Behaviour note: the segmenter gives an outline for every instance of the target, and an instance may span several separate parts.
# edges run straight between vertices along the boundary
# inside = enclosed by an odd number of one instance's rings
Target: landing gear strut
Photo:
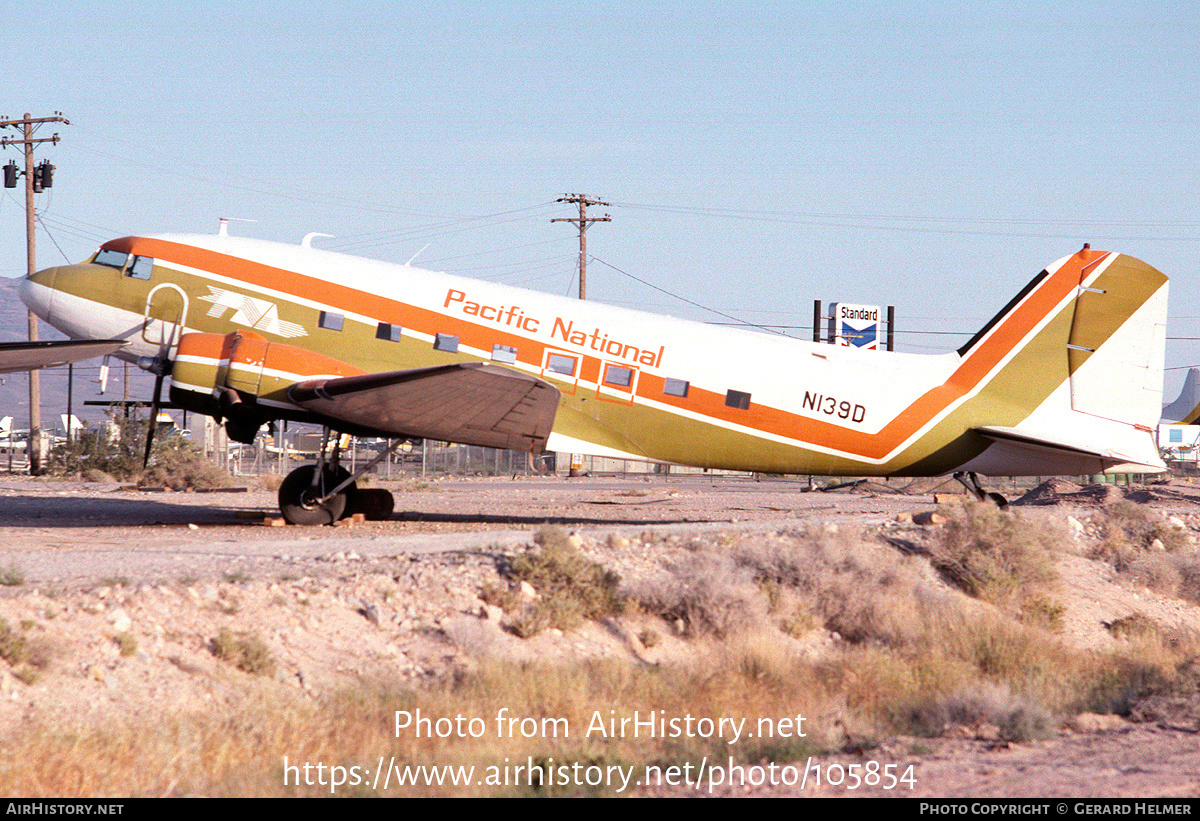
[[[978,477],[974,472],[967,472],[962,471],[954,473],[954,478],[964,485],[967,491],[981,501],[991,501],[1001,509],[1005,509],[1008,505],[1007,499],[999,493],[986,491],[980,484]]]

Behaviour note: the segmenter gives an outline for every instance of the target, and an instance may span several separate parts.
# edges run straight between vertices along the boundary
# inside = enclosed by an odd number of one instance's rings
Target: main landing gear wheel
[[[323,496],[351,475],[345,470],[325,468],[320,481],[313,487],[313,481],[316,465],[304,465],[291,472],[284,480],[278,491],[279,506],[285,520],[294,525],[330,525],[343,517],[356,490],[356,486],[352,483],[338,493],[322,501]]]

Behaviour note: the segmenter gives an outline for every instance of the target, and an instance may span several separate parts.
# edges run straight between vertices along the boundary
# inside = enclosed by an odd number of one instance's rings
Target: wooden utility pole
[[[22,138],[0,138],[0,147],[11,145],[23,146],[24,155],[26,218],[27,276],[36,272],[36,261],[34,193],[42,190],[43,185],[49,187],[50,174],[53,167],[45,164],[44,183],[42,170],[35,170],[33,162],[33,146],[38,143],[49,142],[56,144],[60,139],[57,132],[50,137],[34,139],[33,134],[36,126],[50,122],[70,123],[58,113],[51,117],[34,118],[27,112],[21,120],[0,119],[0,128],[11,127],[22,127]],[[30,410],[30,428],[27,449],[31,476],[41,473],[41,433],[39,372],[32,369],[29,374]],[[37,317],[31,310],[28,314],[28,335],[31,342],[38,340]]]
[[[586,300],[586,232],[589,224],[595,222],[611,222],[611,218],[607,213],[604,217],[588,218],[586,212],[588,206],[595,205],[609,206],[610,204],[602,201],[589,199],[586,195],[578,194],[567,194],[557,200],[559,202],[566,202],[577,203],[579,207],[579,216],[570,218],[555,218],[550,222],[568,222],[577,223],[579,228],[580,249],[579,272],[579,299]]]

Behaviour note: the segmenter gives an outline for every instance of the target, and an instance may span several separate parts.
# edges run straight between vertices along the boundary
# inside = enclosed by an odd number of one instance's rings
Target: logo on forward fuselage
[[[244,326],[249,329],[288,338],[293,338],[308,335],[302,325],[279,319],[277,305],[269,300],[251,297],[228,290],[208,285],[210,294],[198,298],[202,301],[213,303],[206,315],[216,318],[221,317],[227,310],[233,310],[234,314],[228,319],[231,323]]]

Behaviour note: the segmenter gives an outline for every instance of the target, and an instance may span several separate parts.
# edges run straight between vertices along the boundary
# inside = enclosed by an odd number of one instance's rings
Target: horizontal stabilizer
[[[1038,451],[1054,457],[1060,464],[1058,475],[1073,473],[1083,474],[1108,472],[1155,473],[1165,471],[1165,466],[1158,454],[1151,431],[1145,431],[1145,447],[1097,449],[1092,442],[1076,441],[1058,434],[1053,435],[1006,427],[979,427],[972,430],[997,443],[1002,450],[1018,450],[1026,459]],[[1072,456],[1077,457],[1075,470],[1062,470],[1062,461]]]
[[[17,372],[64,365],[100,356],[111,354],[128,344],[127,340],[119,339],[107,340],[70,340],[0,343],[0,373]]]
[[[516,450],[541,452],[552,427],[560,396],[558,389],[535,376],[487,363],[475,362],[450,365],[299,382],[287,390],[290,401],[327,419],[332,427],[347,426],[376,432],[382,436],[400,436]]]

